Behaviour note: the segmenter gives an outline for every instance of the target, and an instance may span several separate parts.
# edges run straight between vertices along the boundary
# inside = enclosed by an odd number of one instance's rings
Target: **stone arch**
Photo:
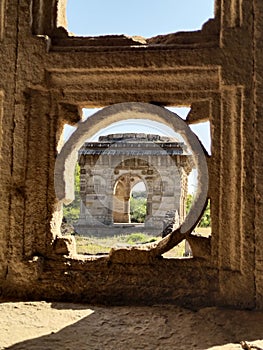
[[[174,113],[164,108],[154,105],[143,103],[129,102],[131,103],[121,103],[110,106],[103,109],[91,116],[86,121],[79,124],[76,130],[62,148],[60,153],[58,154],[55,166],[54,180],[57,199],[60,203],[73,201],[74,197],[74,191],[73,176],[74,168],[77,158],[77,151],[87,139],[103,128],[117,121],[131,119],[145,119],[160,122],[171,128],[176,132],[182,135],[189,150],[193,155],[193,162],[198,172],[196,197],[192,207],[182,224],[176,232],[180,234],[179,242],[182,238],[181,235],[189,234],[195,226],[201,216],[206,204],[208,188],[208,172],[205,154],[199,141],[186,123],[178,116]],[[163,240],[157,248],[158,254],[170,249],[176,244],[178,239],[175,234]]]
[[[144,174],[143,168],[147,167],[151,172],[154,176],[155,180],[158,179],[161,183],[161,175],[155,166],[156,165],[151,164],[145,159],[136,156],[136,160],[139,164],[138,163],[136,167],[134,163],[135,158],[130,158],[129,156],[116,166],[122,168],[122,165],[129,167],[129,171],[126,172],[126,174],[118,175],[116,179],[114,176],[113,185],[113,208],[115,205],[119,206],[119,213],[120,214],[116,213],[116,219],[118,216],[123,219],[112,220],[115,222],[119,222],[126,223],[130,222],[130,197],[131,191],[136,182],[142,181],[146,187],[147,195],[147,220],[151,219],[153,213],[152,209],[151,198],[152,186],[146,173]],[[115,195],[115,186],[119,184],[120,187],[117,189],[121,190],[122,177],[124,181],[123,185],[125,189],[122,196],[119,194]],[[122,209],[125,213],[122,217]],[[135,177],[135,183],[132,182]],[[128,165],[131,160],[132,164]],[[115,214],[113,212],[113,217]]]
[[[147,192],[147,182],[144,181],[141,177],[137,176],[134,180],[134,182],[132,186],[131,191],[138,183],[142,182],[144,185],[146,189]]]
[[[127,172],[126,174],[123,174],[116,179],[113,188],[113,223],[131,223],[130,214],[130,198],[133,187],[139,182],[143,182],[145,186],[147,194],[148,193],[147,189],[148,187],[146,179],[137,174]],[[119,206],[119,210],[115,210],[117,206]],[[147,203],[148,205],[148,200]]]

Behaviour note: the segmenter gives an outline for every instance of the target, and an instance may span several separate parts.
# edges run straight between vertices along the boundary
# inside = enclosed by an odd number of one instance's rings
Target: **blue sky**
[[[116,0],[109,1],[101,0],[92,1],[84,0],[68,0],[67,10],[68,26],[68,30],[76,35],[91,36],[110,34],[117,34],[138,35],[147,37],[179,31],[196,30],[200,29],[204,22],[213,17],[214,9],[214,0],[164,0],[160,1],[150,0],[132,0],[134,1]],[[159,133],[165,135],[170,136],[174,133],[159,125],[154,125],[146,121],[143,123],[126,122],[124,121],[110,127],[101,131],[94,139],[96,139],[99,135],[117,132],[138,132]],[[208,123],[190,126],[201,140],[208,151],[210,150],[210,132]],[[185,118],[189,109],[185,108],[174,108],[173,111],[183,118]],[[69,137],[70,133],[74,131],[74,128],[66,127],[66,137]],[[86,117],[97,110],[83,110]],[[159,132],[155,132],[158,128]]]
[[[147,37],[179,31],[195,30],[200,29],[204,22],[213,17],[214,11],[214,0],[139,0],[126,1],[124,0],[114,0],[110,1],[104,0],[97,0],[93,1],[83,0],[68,0],[67,10],[68,24],[68,30],[78,35],[95,35],[116,34],[139,35]]]
[[[91,140],[96,141],[100,135],[105,135],[115,133],[127,133],[134,132],[147,133],[151,133],[163,135],[171,137],[178,137],[178,135],[170,128],[162,124],[156,122],[150,121],[150,125],[148,120],[129,120],[127,121],[119,122],[112,124],[107,128],[103,129],[92,137]],[[205,147],[209,154],[210,152],[211,145],[210,138],[210,126],[208,122],[190,125],[191,129],[195,132]],[[169,109],[178,115],[182,118],[185,119],[188,113],[189,108],[177,107]],[[68,125],[66,125],[64,139],[65,141],[69,138],[76,128]],[[84,116],[83,120],[87,119],[91,115],[100,109],[84,109]]]

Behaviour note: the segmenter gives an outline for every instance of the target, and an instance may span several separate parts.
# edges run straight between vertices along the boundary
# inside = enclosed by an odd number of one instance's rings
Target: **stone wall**
[[[148,39],[142,42],[123,36],[84,38],[68,37],[66,29],[57,27],[67,22],[63,16],[66,1],[21,0],[17,1],[5,0],[0,5],[0,54],[1,58],[0,101],[0,143],[1,149],[0,172],[0,276],[1,294],[5,297],[121,303],[136,303],[169,302],[192,305],[226,305],[244,308],[263,308],[263,250],[261,221],[263,204],[262,169],[262,65],[263,5],[261,0],[215,0],[215,18],[207,22],[200,31],[189,33],[176,33]],[[106,106],[131,102],[144,102],[167,106],[192,106],[186,123],[194,123],[210,120],[212,140],[212,156],[207,158],[209,175],[208,197],[212,200],[212,237],[206,241],[196,240],[187,230],[184,234],[191,246],[194,258],[180,261],[161,258],[162,253],[182,239],[182,233],[164,239],[160,246],[147,250],[113,250],[108,257],[92,260],[74,255],[74,241],[60,238],[61,201],[72,198],[70,194],[55,191],[54,174],[64,173],[62,161],[56,168],[56,160],[64,157],[60,154],[62,129],[65,123],[75,125],[81,118],[81,108]],[[113,122],[115,118],[98,114],[92,129],[94,133]],[[76,161],[69,150],[65,167]],[[82,145],[75,142],[73,149]]]

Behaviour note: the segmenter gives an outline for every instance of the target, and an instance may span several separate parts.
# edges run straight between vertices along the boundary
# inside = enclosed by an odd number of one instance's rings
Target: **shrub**
[[[145,221],[146,213],[146,209],[147,199],[142,197],[136,198],[131,197],[130,200],[130,208],[131,222],[139,223],[143,223]]]

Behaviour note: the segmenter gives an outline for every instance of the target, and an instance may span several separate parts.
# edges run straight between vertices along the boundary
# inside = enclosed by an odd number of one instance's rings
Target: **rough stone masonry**
[[[65,0],[2,0],[0,7],[0,58],[0,145],[1,149],[0,168],[0,290],[3,298],[85,301],[117,304],[140,303],[175,303],[183,305],[222,305],[243,308],[263,308],[263,242],[262,238],[263,196],[263,166],[262,162],[263,134],[263,87],[262,83],[263,61],[262,41],[263,33],[263,0],[215,0],[215,16],[204,24],[201,30],[193,32],[174,33],[141,40],[124,36],[84,37],[69,36],[66,29]],[[138,249],[113,249],[108,257],[90,258],[76,255],[73,237],[63,238],[60,232],[62,204],[71,200],[71,174],[65,170],[77,161],[72,152],[80,147],[82,139],[114,122],[129,118],[129,110],[138,111],[148,120],[157,120],[172,126],[174,117],[157,106],[191,106],[186,120],[188,124],[210,121],[213,154],[206,156],[209,178],[208,198],[212,201],[212,234],[210,238],[195,237],[191,234],[192,220],[186,230],[165,237],[159,245]],[[61,142],[64,123],[75,125],[81,120],[83,107],[107,107],[90,121],[86,131],[71,141],[67,150]],[[191,259],[165,259],[161,255],[185,238],[189,241],[193,254]],[[56,192],[55,180],[62,177],[63,186]],[[137,103],[145,103],[148,107],[138,107]]]

